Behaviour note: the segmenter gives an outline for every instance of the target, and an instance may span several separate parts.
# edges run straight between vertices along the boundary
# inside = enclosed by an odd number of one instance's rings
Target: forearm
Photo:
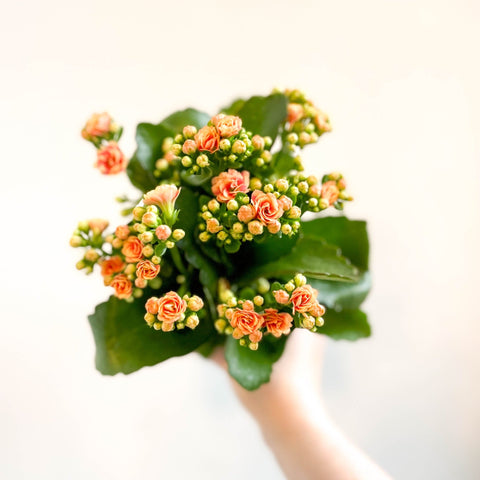
[[[346,438],[330,418],[323,407],[319,397],[301,394],[292,396],[276,397],[269,407],[265,405],[261,414],[257,411],[251,413],[256,417],[265,439],[278,461],[287,478],[293,480],[387,480],[392,478],[384,472]]]

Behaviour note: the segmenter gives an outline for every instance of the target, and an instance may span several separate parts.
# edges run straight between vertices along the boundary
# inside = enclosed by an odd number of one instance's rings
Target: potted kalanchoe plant
[[[344,203],[352,199],[346,191],[346,181],[340,173],[329,173],[320,178],[304,174],[300,151],[331,130],[329,118],[297,89],[235,101],[213,117],[191,108],[173,113],[158,124],[140,123],[136,133],[137,149],[129,162],[118,144],[122,130],[107,113],[93,114],[83,129],[82,136],[97,148],[96,166],[104,175],[126,172],[132,184],[142,192],[142,197],[123,210],[130,219],[108,234],[108,222],[100,219],[80,222],[71,239],[71,246],[85,249],[77,268],[90,274],[98,265],[105,285],[114,291],[109,300],[98,305],[89,317],[96,344],[96,367],[103,374],[130,373],[173,357],[196,351],[207,356],[219,345],[223,345],[230,375],[247,389],[253,390],[269,380],[273,364],[281,355],[290,332],[297,327],[338,339],[353,340],[371,335],[366,316],[359,308],[369,291],[368,256],[369,245],[365,222],[328,214],[344,208]],[[302,218],[306,212],[312,212],[308,221]]]

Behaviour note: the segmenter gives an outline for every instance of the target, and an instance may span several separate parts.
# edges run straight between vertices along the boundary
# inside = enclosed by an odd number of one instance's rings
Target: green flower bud
[[[309,186],[307,182],[305,181],[301,181],[303,182],[299,182],[297,186],[298,190],[302,193],[305,194],[308,192]]]
[[[182,165],[186,168],[187,168],[191,167],[192,163],[193,163],[191,158],[188,156],[183,156],[181,160]]]
[[[217,237],[220,241],[224,241],[228,238],[228,234],[224,231],[220,231],[219,233],[218,231]]]
[[[167,170],[169,167],[169,162],[165,159],[161,158],[163,159],[158,159],[155,164],[155,166],[158,170],[163,171]]]
[[[174,142],[177,144],[179,144],[183,142],[184,140],[184,138],[182,134],[177,134],[174,138]]]
[[[210,163],[207,155],[203,154],[202,154],[197,157],[196,162],[199,167],[204,168],[208,167],[209,163]]]
[[[152,232],[151,231],[147,231],[139,235],[139,238],[142,243],[147,244],[152,242],[154,238],[154,236]]]
[[[199,323],[199,319],[197,315],[195,314],[193,314],[189,316],[186,321],[186,326],[191,329],[195,329],[198,325]]]
[[[174,240],[178,241],[184,238],[185,236],[185,231],[182,229],[175,229],[173,232],[172,237],[173,235]]]
[[[292,227],[288,224],[283,224],[281,228],[282,233],[286,235],[290,235],[292,232]]]
[[[226,320],[222,319],[219,319],[215,321],[214,325],[216,329],[219,333],[223,333],[227,324]]]
[[[315,325],[318,327],[322,327],[324,324],[324,319],[321,317],[317,317],[315,320]]]
[[[239,208],[238,202],[236,200],[232,199],[233,200],[229,200],[227,204],[227,209],[231,211],[237,211]]]
[[[175,246],[175,242],[171,241],[169,241],[165,242],[165,244],[166,248],[171,249]]]
[[[254,297],[253,301],[256,306],[262,306],[264,302],[264,298],[262,296],[258,295]]]
[[[143,255],[147,257],[149,257],[153,256],[154,252],[154,250],[151,244],[147,244],[149,245],[145,245],[142,251]]]
[[[87,221],[80,221],[78,224],[77,229],[85,233],[88,233],[90,229],[89,224]]]
[[[258,350],[258,343],[250,343],[248,346],[250,350],[254,351]]]
[[[227,139],[222,139],[219,144],[220,149],[224,152],[229,152],[231,148],[231,144],[229,140]]]
[[[264,166],[265,163],[263,159],[261,158],[257,158],[255,163],[256,163],[257,168],[258,167],[260,167]]]
[[[85,242],[83,238],[77,235],[73,235],[70,239],[70,246],[76,248],[82,246],[84,246],[86,242]]]
[[[297,134],[295,133],[290,133],[287,137],[287,141],[292,144],[296,144],[298,142],[299,138]]]
[[[182,145],[176,143],[172,145],[170,150],[175,156],[179,156],[181,154],[182,150]]]
[[[187,139],[193,138],[197,132],[196,126],[188,125],[183,128],[183,136]]]
[[[324,198],[321,198],[319,201],[319,206],[321,210],[328,208],[330,205],[328,200]]]
[[[271,147],[273,142],[272,143],[272,138],[268,136],[264,136],[266,137],[263,137],[265,145],[266,148],[270,148]]]
[[[161,262],[161,257],[155,255],[151,257],[152,264],[153,262],[155,265],[159,265]]]
[[[146,208],[139,206],[135,206],[132,212],[133,216],[133,218],[137,221],[141,221],[143,216],[146,212]]]
[[[246,145],[243,141],[239,140],[237,140],[233,143],[232,148],[232,152],[235,154],[241,154],[245,153],[246,149],[247,149]]]
[[[257,279],[257,288],[260,294],[266,294],[270,289],[270,284],[266,278],[260,277],[262,278]]]
[[[205,242],[206,242],[212,237],[208,233],[204,231],[205,232],[200,233],[199,237],[200,241]],[[223,232],[218,232],[221,233]]]
[[[219,210],[220,206],[219,202],[215,199],[213,199],[208,202],[208,208],[211,212],[215,212]]]
[[[295,283],[297,287],[305,285],[307,282],[307,280],[305,276],[299,273],[300,274],[295,275],[294,280]]]

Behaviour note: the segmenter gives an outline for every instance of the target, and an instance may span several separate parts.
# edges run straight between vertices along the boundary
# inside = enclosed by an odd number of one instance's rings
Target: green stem
[[[178,247],[177,248],[176,246],[171,249],[170,250],[171,256],[174,263],[174,264],[181,274],[186,275],[187,272],[183,263]]]

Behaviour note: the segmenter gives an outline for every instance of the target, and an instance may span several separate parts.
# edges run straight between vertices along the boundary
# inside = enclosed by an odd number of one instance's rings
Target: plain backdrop
[[[225,374],[194,354],[127,376],[103,377],[93,368],[94,345],[86,317],[109,293],[98,276],[86,278],[73,268],[79,254],[68,247],[68,239],[78,220],[98,216],[120,221],[114,196],[131,191],[124,176],[104,177],[92,168],[95,150],[78,135],[90,112],[108,110],[126,128],[121,146],[129,154],[133,153],[135,124],[141,121],[157,122],[176,109],[193,106],[212,113],[234,97],[268,93],[274,86],[302,88],[331,117],[334,131],[305,152],[309,171],[319,174],[340,169],[345,175],[356,201],[347,208],[348,217],[368,219],[372,245],[373,291],[365,306],[373,326],[373,338],[353,344],[328,342],[324,384],[328,409],[350,437],[398,479],[479,479],[479,334],[480,132],[479,2],[471,1],[289,1],[197,2],[57,0],[4,2],[0,22],[1,251],[0,264],[0,477],[7,479],[210,479],[283,479],[252,420],[234,398]]]

